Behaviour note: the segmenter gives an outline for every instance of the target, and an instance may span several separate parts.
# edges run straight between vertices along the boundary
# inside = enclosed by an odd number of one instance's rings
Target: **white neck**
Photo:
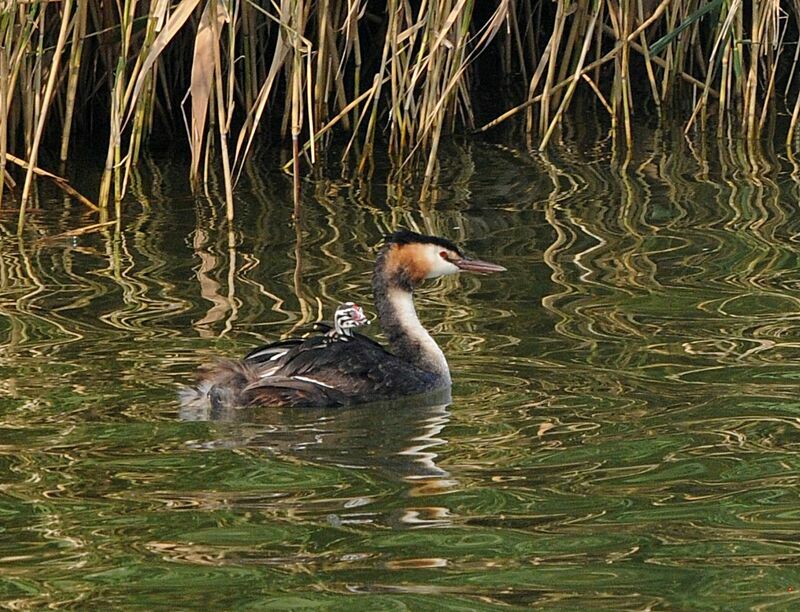
[[[397,355],[426,371],[435,373],[445,378],[450,383],[449,368],[444,353],[432,337],[420,322],[415,309],[412,293],[396,287],[392,287],[386,292],[385,299],[377,303],[381,324],[392,348]]]

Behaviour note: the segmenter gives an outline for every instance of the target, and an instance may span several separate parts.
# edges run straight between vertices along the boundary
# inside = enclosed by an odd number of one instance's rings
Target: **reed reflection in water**
[[[1,601],[11,607],[246,607],[491,608],[513,606],[692,609],[796,606],[799,415],[798,389],[798,172],[787,160],[766,159],[760,168],[667,137],[652,136],[626,165],[605,146],[561,146],[547,159],[488,145],[469,145],[445,160],[433,202],[417,204],[404,185],[321,180],[307,183],[301,216],[293,222],[288,181],[251,170],[230,232],[220,203],[188,197],[175,186],[170,163],[155,162],[135,184],[123,223],[73,235],[67,232],[95,221],[52,200],[32,219],[29,233],[17,239],[13,220],[0,219],[0,428]],[[201,362],[215,355],[238,357],[257,343],[297,334],[346,299],[371,307],[369,277],[379,236],[402,225],[447,236],[510,270],[501,277],[445,279],[422,290],[417,308],[448,356],[454,379],[452,401],[335,411],[244,411],[212,415],[181,411],[174,392]]]

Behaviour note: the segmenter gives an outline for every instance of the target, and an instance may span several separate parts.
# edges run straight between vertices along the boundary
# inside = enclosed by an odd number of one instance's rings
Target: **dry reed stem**
[[[47,237],[48,240],[52,240],[83,235],[103,229],[116,224],[116,221],[108,221],[104,222],[92,224],[50,236]]]
[[[584,63],[590,47],[594,33],[596,23],[600,10],[598,2],[598,7],[592,15],[589,25],[586,29],[582,48],[575,72],[559,107],[550,125],[547,129],[542,139],[539,149],[543,150],[546,146],[555,128],[560,121],[563,114],[570,101],[580,79],[582,74]]]
[[[283,36],[277,36],[271,63],[268,73],[261,86],[253,107],[250,108],[243,126],[240,130],[234,154],[234,176],[237,183],[244,166],[245,162],[254,140],[264,112],[269,101],[271,92],[279,74],[284,65],[285,59],[291,48],[283,43]],[[282,2],[279,11],[279,17],[275,17],[265,10],[255,5],[252,6],[270,19],[275,20],[278,24],[289,23],[289,8],[287,2]]]
[[[514,107],[474,131],[483,132],[496,126],[522,111],[530,108],[543,100],[545,94],[539,94]],[[607,53],[584,67],[581,71],[581,77],[615,59],[621,48],[616,47]],[[685,72],[679,72],[678,76],[687,82],[701,89],[716,99],[720,95],[718,91]],[[553,86],[551,93],[569,85],[573,81],[573,76]],[[670,67],[667,61],[657,57],[651,57],[651,61],[664,69]],[[642,54],[646,51],[640,45],[632,41],[630,41],[631,48]],[[602,25],[604,32],[613,34],[613,30],[608,25]],[[534,74],[532,85],[538,84],[538,75]],[[540,63],[540,67],[544,68],[546,54]],[[637,34],[638,28],[629,37]]]
[[[7,160],[32,173],[46,178],[52,181],[62,190],[95,212],[98,212],[102,209],[94,203],[88,198],[84,196],[71,186],[65,178],[56,175],[35,166],[7,152],[4,156]]]
[[[729,34],[734,22],[738,9],[741,4],[741,0],[733,0],[729,11],[724,22],[722,23],[710,56],[711,60],[709,63],[712,66],[716,64],[715,60],[721,48],[725,51],[728,48],[724,41],[729,40]],[[695,121],[697,116],[707,105],[709,88],[707,86],[700,100],[697,104],[685,127],[684,132],[688,133]],[[706,79],[706,85],[710,84],[714,75],[714,70],[709,70]]]
[[[22,233],[27,202],[30,195],[31,186],[39,152],[39,147],[46,123],[50,105],[58,75],[58,68],[63,49],[65,45],[70,23],[70,16],[72,8],[72,0],[63,0],[63,16],[54,53],[53,63],[50,70],[45,90],[33,140],[29,150],[29,161],[20,203],[18,223],[18,233]]]
[[[223,80],[220,50],[218,45],[213,44],[212,49],[214,72],[215,96],[215,105],[217,112],[217,124],[220,139],[219,146],[222,158],[227,220],[232,223],[234,216],[233,186],[227,139],[230,112],[234,109],[229,108],[229,113],[226,117],[226,101],[223,90]],[[209,0],[209,5],[216,14],[216,18],[210,19],[213,40],[219,40],[221,36],[221,24],[230,21],[221,0]],[[222,13],[222,18],[220,21],[220,13]]]
[[[66,95],[66,104],[61,143],[60,158],[63,162],[67,160],[72,126],[72,121],[76,100],[76,96],[79,83],[81,58],[82,58],[83,44],[86,31],[87,11],[88,2],[79,2],[77,10],[69,61],[67,90]]]
[[[639,36],[643,54],[645,61],[645,65],[653,99],[660,115],[661,110],[661,101],[654,71],[651,59],[648,42],[644,30],[642,30]],[[637,0],[637,15],[640,22],[644,22],[644,12],[642,0]]]
[[[7,173],[6,168],[7,145],[8,105],[9,94],[8,93],[9,71],[7,53],[5,47],[0,46],[0,208],[2,208],[3,196]]]

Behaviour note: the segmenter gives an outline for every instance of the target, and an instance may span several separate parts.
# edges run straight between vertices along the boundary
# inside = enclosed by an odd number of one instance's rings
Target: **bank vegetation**
[[[435,173],[440,142],[451,133],[486,132],[510,124],[522,129],[529,147],[543,149],[557,136],[564,119],[578,107],[593,109],[623,146],[632,147],[632,126],[639,116],[680,123],[687,132],[700,130],[758,145],[766,126],[783,117],[782,140],[791,150],[800,114],[800,81],[797,77],[800,0],[572,0],[436,0],[369,2],[365,0],[114,0],[1,0],[0,17],[0,202],[18,205],[21,228],[36,180],[52,180],[99,215],[101,222],[118,215],[134,166],[148,147],[185,141],[191,184],[202,190],[211,173],[222,175],[229,218],[234,216],[233,191],[255,146],[287,146],[287,167],[298,190],[301,176],[335,150],[349,172],[366,173],[378,147],[400,168],[419,174],[426,189]],[[79,194],[60,175],[77,150],[99,149],[103,175],[90,198]],[[334,137],[341,145],[328,147]]]

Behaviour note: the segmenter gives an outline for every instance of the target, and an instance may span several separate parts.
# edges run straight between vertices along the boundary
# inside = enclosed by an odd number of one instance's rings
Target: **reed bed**
[[[48,176],[99,215],[99,223],[121,215],[121,203],[141,152],[166,138],[187,142],[190,181],[197,190],[208,189],[210,175],[222,172],[228,219],[234,216],[233,191],[254,148],[265,143],[292,147],[286,170],[293,175],[298,199],[301,175],[335,150],[349,171],[369,174],[376,146],[387,152],[398,171],[416,173],[423,178],[423,197],[435,177],[440,140],[453,132],[485,132],[510,119],[523,127],[531,148],[546,149],[580,98],[608,117],[613,134],[631,148],[636,115],[682,122],[686,130],[713,130],[720,138],[742,138],[755,148],[767,123],[785,115],[785,142],[791,151],[800,114],[800,82],[795,78],[799,56],[800,0],[747,2],[740,0],[498,0],[491,4],[467,0],[388,0],[381,4],[358,0],[274,0],[270,2],[219,0],[84,1],[1,0],[0,5],[0,204],[11,196],[18,205],[20,231],[37,177]],[[94,199],[81,195],[53,170],[87,143],[105,159]],[[329,147],[333,137],[343,137],[344,146]]]

